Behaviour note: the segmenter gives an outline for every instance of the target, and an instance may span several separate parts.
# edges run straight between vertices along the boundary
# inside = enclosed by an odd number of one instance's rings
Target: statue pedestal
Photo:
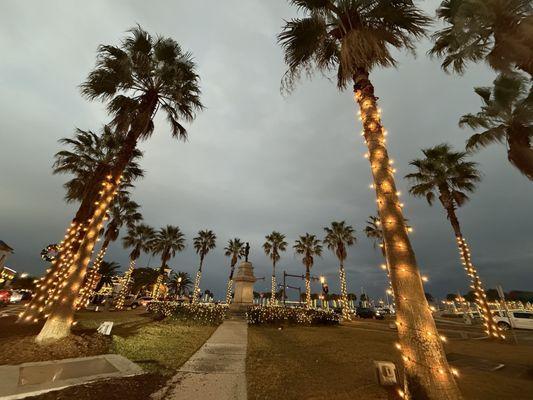
[[[236,274],[234,277],[234,298],[229,310],[233,312],[245,312],[247,308],[253,305],[253,289],[256,279],[253,274],[253,268],[251,263],[246,261],[242,261],[239,266]]]

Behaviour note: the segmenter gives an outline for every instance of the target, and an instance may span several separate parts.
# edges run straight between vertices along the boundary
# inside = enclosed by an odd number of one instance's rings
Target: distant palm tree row
[[[307,307],[311,305],[311,289],[310,284],[311,278],[310,271],[314,263],[314,258],[322,256],[322,243],[328,247],[339,260],[339,273],[341,292],[341,301],[343,313],[343,317],[348,320],[350,318],[348,306],[346,276],[344,266],[344,262],[347,256],[347,247],[353,245],[356,240],[353,227],[343,222],[332,222],[330,226],[324,228],[326,235],[322,241],[318,239],[314,234],[306,233],[298,237],[293,246],[296,255],[302,255],[302,262],[305,268],[306,298]],[[263,245],[264,252],[272,260],[272,275],[271,304],[275,304],[276,300],[275,296],[277,291],[275,266],[281,257],[281,253],[286,251],[288,243],[285,241],[286,236],[280,232],[274,231],[265,237],[266,241]]]

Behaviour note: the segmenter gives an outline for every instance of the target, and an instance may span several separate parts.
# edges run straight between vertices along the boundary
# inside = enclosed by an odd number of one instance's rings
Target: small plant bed
[[[156,391],[165,384],[167,377],[160,374],[151,373],[132,377],[117,379],[111,379],[103,381],[90,383],[78,386],[74,386],[58,391],[49,392],[44,394],[27,398],[34,400],[70,400],[74,399],[79,400],[121,400],[125,399],[132,400],[144,400],[149,399],[151,394]]]
[[[89,356],[108,353],[120,354],[141,366],[148,373],[139,376],[124,378],[117,378],[90,383],[40,395],[32,398],[41,400],[54,399],[122,399],[127,398],[132,400],[149,398],[150,394],[162,387],[170,376],[201,347],[216,329],[215,325],[200,324],[171,318],[156,320],[154,314],[139,310],[116,312],[112,311],[104,312],[83,311],[76,315],[77,324],[70,336],[57,342],[42,346],[35,343],[33,339],[43,325],[23,325],[15,323],[16,317],[4,318],[0,321],[0,364],[18,364],[26,362],[40,361]],[[110,337],[100,335],[95,331],[103,321],[113,321],[114,325]]]
[[[0,365],[5,364],[9,364],[14,365],[29,362],[34,362],[54,360],[69,358],[84,357],[105,354],[110,352],[111,339],[95,333],[91,334],[81,333],[83,334],[73,334],[50,344],[42,345],[35,343],[34,336],[15,337],[5,338],[0,341]]]
[[[307,326],[318,325],[338,325],[340,321],[340,316],[330,310],[322,310],[310,308],[296,307],[270,306],[255,306],[250,308],[246,314],[246,318],[249,325],[276,324],[303,325]]]
[[[175,320],[179,320],[191,323],[206,325],[218,325],[223,322],[227,314],[228,306],[224,304],[201,303],[192,304],[188,303],[156,301],[149,303],[148,311],[152,313],[157,317],[162,318],[166,318],[170,317]]]

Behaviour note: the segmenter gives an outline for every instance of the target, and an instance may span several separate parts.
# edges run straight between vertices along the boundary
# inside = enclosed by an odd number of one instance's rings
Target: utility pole
[[[293,289],[298,291],[298,295],[300,306],[302,302],[301,300],[301,296],[302,292],[301,291],[301,287],[297,287],[289,285],[287,285],[283,287],[283,291],[285,294],[285,288],[288,288]],[[285,301],[285,297],[284,295],[284,299]],[[277,285],[280,286],[282,285]]]
[[[283,274],[283,305],[285,308],[286,302],[286,272],[284,269]]]

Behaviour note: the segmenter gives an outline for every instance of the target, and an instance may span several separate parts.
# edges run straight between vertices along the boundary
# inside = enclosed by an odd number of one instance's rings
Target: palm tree
[[[130,285],[135,267],[135,262],[140,256],[142,252],[148,252],[151,250],[149,244],[154,238],[155,234],[155,230],[151,227],[145,224],[136,224],[128,229],[127,235],[123,237],[122,242],[124,248],[132,248],[130,255],[130,261],[128,270],[125,275],[123,284],[117,300],[115,308],[119,310],[124,307],[124,302],[130,290]]]
[[[132,248],[132,251],[130,253],[130,265],[136,261],[140,256],[142,251],[146,253],[151,251],[150,243],[152,243],[155,236],[155,230],[151,227],[145,224],[137,224],[129,228],[127,234],[123,237],[122,242],[124,248]]]
[[[139,205],[135,202],[130,200],[127,192],[121,192],[114,200],[109,212],[111,219],[103,233],[104,239],[102,246],[95,259],[91,268],[89,268],[82,288],[80,292],[80,297],[78,301],[78,308],[86,304],[91,296],[91,287],[93,279],[93,275],[97,272],[110,243],[116,241],[123,225],[131,227],[137,222],[142,220],[142,216],[138,211]]]
[[[460,255],[468,275],[478,298],[477,302],[480,307],[487,333],[499,339],[500,334],[492,316],[480,278],[472,263],[470,252],[465,239],[461,231],[460,225],[455,211],[469,200],[467,193],[473,192],[480,177],[477,167],[477,163],[466,160],[467,152],[454,152],[448,144],[442,144],[434,147],[422,150],[425,158],[412,160],[409,164],[415,167],[416,171],[405,176],[414,183],[408,191],[415,197],[426,197],[427,203],[431,205],[437,197],[443,206],[454,231],[459,249]]]
[[[189,292],[193,282],[192,281],[188,273],[184,272],[179,272],[173,274],[170,279],[169,286],[177,298],[186,292]]]
[[[224,249],[226,257],[231,257],[230,266],[230,273],[227,286],[226,297],[226,302],[228,305],[231,301],[231,294],[233,283],[233,278],[235,266],[237,262],[244,254],[244,244],[239,238],[229,239],[227,246]]]
[[[317,239],[315,235],[312,235],[306,232],[305,236],[300,236],[295,242],[293,247],[296,254],[303,255],[302,261],[305,267],[306,299],[306,305],[309,309],[312,305],[311,298],[310,271],[314,263],[314,257],[316,256],[320,257],[322,253],[322,246],[320,240]]]
[[[192,121],[195,117],[195,112],[202,109],[198,80],[191,54],[186,52],[172,39],[159,36],[155,39],[140,27],[129,30],[130,35],[122,41],[120,46],[103,45],[98,48],[96,67],[81,86],[83,95],[90,100],[98,99],[107,102],[107,108],[112,117],[112,125],[123,137],[122,146],[112,167],[100,171],[101,180],[95,185],[97,192],[88,201],[96,206],[88,216],[80,221],[75,221],[67,230],[67,234],[61,249],[62,254],[53,273],[61,282],[62,289],[50,310],[46,323],[37,338],[38,342],[57,340],[69,334],[73,318],[75,300],[84,277],[95,244],[96,236],[101,227],[104,216],[123,178],[125,169],[135,153],[138,141],[149,138],[154,131],[154,118],[159,110],[163,110],[171,127],[172,137],[186,139],[187,132],[181,121]],[[78,232],[87,232],[71,260],[66,255]],[[64,264],[74,263],[69,270],[74,272],[61,279],[59,273]],[[38,320],[39,311],[31,311],[21,317],[25,320]],[[44,294],[48,289],[47,284],[43,284]]]
[[[530,38],[533,27],[533,8],[531,0],[443,0],[436,14],[448,25],[434,35],[435,44],[429,53],[444,57],[443,68],[451,67],[461,74],[464,70],[467,62],[477,62],[484,59],[495,70],[508,72],[515,68],[521,69],[533,77],[533,43]]]
[[[128,196],[123,195],[117,197],[113,203],[109,211],[110,219],[104,234],[104,241],[102,247],[103,250],[107,249],[110,243],[116,241],[120,233],[120,229],[124,226],[131,229],[144,218],[138,210],[140,206],[135,202],[129,199]]]
[[[285,240],[285,235],[277,231],[273,231],[273,232],[265,237],[266,241],[263,245],[264,252],[272,261],[272,273],[271,294],[271,298],[270,302],[272,305],[276,304],[276,291],[277,291],[275,270],[276,264],[280,259],[280,253],[285,251],[288,244]]]
[[[165,275],[165,267],[167,267],[167,263],[171,258],[175,257],[176,253],[184,250],[185,246],[185,235],[183,234],[178,226],[167,225],[167,226],[159,229],[156,233],[153,239],[149,242],[148,246],[154,255],[159,254],[161,255],[161,266],[159,270],[158,278],[154,286],[152,297],[157,300],[159,294],[159,290]]]
[[[115,163],[122,144],[122,136],[112,131],[111,126],[105,125],[100,136],[90,131],[76,130],[73,138],[62,138],[58,142],[67,148],[56,153],[53,168],[53,174],[67,174],[73,176],[63,185],[66,191],[65,200],[69,203],[76,201],[84,205],[78,210],[78,214],[86,215],[88,206],[86,198],[92,198],[92,192],[100,190],[98,185],[102,178],[100,171],[110,169]],[[132,157],[126,168],[121,189],[130,188],[133,181],[144,176],[144,172],[139,166],[138,160],[142,157],[142,152],[136,148]]]
[[[366,225],[364,229],[364,232],[367,237],[372,240],[374,248],[376,248],[376,245],[379,245],[382,251],[383,256],[386,257],[383,242],[383,235],[381,227],[381,223],[378,216],[369,216],[366,222]]]
[[[196,303],[198,299],[198,295],[200,294],[200,284],[203,264],[205,256],[209,253],[209,251],[216,247],[216,236],[213,231],[209,230],[198,231],[198,236],[193,239],[193,245],[197,253],[200,257],[200,262],[194,285],[193,296],[192,302]]]
[[[65,200],[69,203],[76,202],[80,203],[75,219],[79,221],[87,217],[95,205],[86,199],[92,199],[92,194],[100,190],[98,184],[101,179],[101,171],[111,167],[115,161],[121,145],[121,137],[108,126],[104,126],[101,136],[89,131],[77,129],[73,138],[63,138],[59,142],[67,148],[56,153],[53,168],[54,174],[68,174],[73,176],[63,185],[66,191]],[[124,181],[119,190],[119,196],[127,197],[129,194],[127,190],[131,187],[134,180],[143,176],[143,172],[139,167],[137,160],[142,156],[142,152],[136,150],[124,173]],[[87,304],[92,294],[92,286],[96,283],[98,264],[88,271],[77,301],[77,309]],[[43,300],[52,299],[58,294],[61,287],[56,279],[53,290],[45,293]],[[84,231],[80,229],[70,251],[72,253],[76,252],[80,241],[85,235]],[[36,295],[31,303],[37,303],[43,292]],[[46,305],[51,306],[53,302],[49,301]],[[47,277],[43,281],[51,278]],[[43,307],[43,311],[48,307]]]
[[[345,221],[337,222],[335,221],[331,223],[330,227],[324,227],[326,235],[323,241],[326,246],[336,255],[339,261],[339,272],[341,292],[342,313],[345,320],[350,320],[347,293],[347,289],[346,274],[344,266],[344,262],[347,257],[347,247],[354,245],[356,241],[353,227],[345,224]]]
[[[481,130],[481,132],[473,135],[467,142],[467,150],[475,150],[497,142],[508,144],[508,159],[512,164],[531,180],[533,180],[533,98],[531,81],[518,73],[505,75],[500,75],[495,79],[493,88],[487,87],[481,87],[475,88],[475,92],[481,97],[483,104],[480,111],[475,114],[467,114],[461,117],[459,126],[467,126],[475,130]]]
[[[109,262],[103,261],[100,265],[98,271],[100,278],[96,286],[95,292],[101,291],[100,290],[104,285],[108,285],[113,286],[113,278],[118,274],[118,270],[122,267],[119,264],[113,261]]]
[[[138,210],[140,206],[129,198],[125,193],[116,197],[108,212],[110,220],[103,234],[104,238],[104,241],[100,250],[95,259],[93,267],[98,269],[98,265],[102,260],[110,243],[116,241],[120,234],[120,230],[124,225],[130,229],[143,218]]]
[[[398,302],[397,317],[401,327],[398,331],[404,359],[407,381],[411,383],[411,395],[420,397],[425,396],[429,399],[460,399],[460,394],[446,359],[442,344],[425,297],[414,253],[405,229],[401,207],[396,191],[394,177],[385,142],[385,131],[381,121],[380,112],[369,75],[374,67],[395,65],[396,61],[391,53],[393,49],[414,49],[415,41],[423,36],[431,20],[420,11],[411,0],[390,1],[386,0],[290,0],[306,16],[288,21],[278,39],[284,49],[285,59],[288,69],[284,79],[284,87],[289,90],[302,73],[309,76],[314,68],[326,74],[336,70],[339,89],[343,89],[353,80],[354,97],[360,109],[364,138],[369,150],[368,154],[376,192],[379,216],[384,223],[384,243],[390,250],[388,254],[392,282],[397,296],[408,300]],[[420,336],[420,328],[432,335]],[[413,393],[415,386],[423,394]],[[444,371],[436,377],[435,371]]]

